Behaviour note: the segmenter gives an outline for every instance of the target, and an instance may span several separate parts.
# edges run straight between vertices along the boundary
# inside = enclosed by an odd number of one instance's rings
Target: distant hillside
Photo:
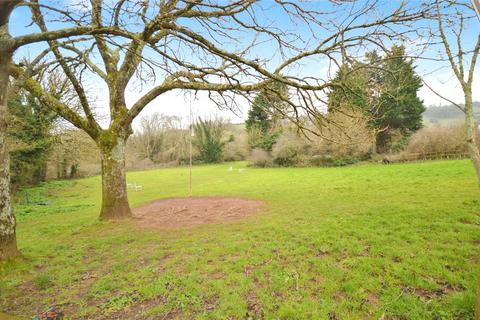
[[[453,105],[448,105],[446,106],[429,106],[423,114],[424,124],[429,125],[427,124],[443,123],[454,122],[459,121],[464,119],[464,115],[463,112]],[[476,118],[480,120],[480,102],[474,102],[474,113]]]

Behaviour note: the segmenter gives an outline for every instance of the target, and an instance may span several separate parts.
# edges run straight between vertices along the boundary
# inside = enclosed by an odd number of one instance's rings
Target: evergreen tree
[[[10,152],[11,158],[10,166],[11,174],[11,181],[14,186],[29,184],[35,184],[45,180],[46,175],[47,159],[54,140],[52,133],[53,126],[57,117],[55,113],[41,104],[33,97],[27,93],[22,93],[12,99],[8,103],[8,107],[10,124],[8,134],[12,147]]]
[[[365,62],[355,62],[342,66],[336,75],[337,86],[329,93],[329,110],[348,108],[361,109],[370,119],[370,127],[377,133],[376,146],[378,151],[383,152],[391,149],[394,135],[399,134],[403,137],[407,137],[412,133],[422,127],[422,114],[425,110],[422,100],[418,98],[417,94],[422,85],[421,78],[416,74],[413,60],[405,58],[405,48],[401,46],[394,46],[383,58],[374,51],[367,54]]]
[[[337,86],[328,94],[328,110],[332,112],[335,110],[339,110],[347,108],[367,110],[370,103],[369,99],[371,96],[369,87],[370,83],[369,82],[370,78],[363,63],[355,62],[356,63],[342,65],[337,72],[334,79]]]
[[[205,163],[217,163],[222,161],[224,147],[226,142],[222,140],[225,128],[224,123],[220,120],[202,120],[200,117],[197,122],[193,125],[194,135],[193,143],[199,152],[198,159]]]
[[[405,48],[402,46],[393,46],[389,53],[385,57],[381,74],[381,78],[382,90],[379,97],[378,108],[380,117],[373,119],[378,127],[387,129],[380,132],[377,138],[377,146],[386,149],[390,144],[393,131],[397,130],[404,136],[408,136],[422,127],[422,113],[426,110],[423,101],[416,95],[422,85],[421,78],[416,74],[412,59],[408,60],[405,56]]]
[[[271,151],[273,145],[279,136],[280,132],[277,125],[282,118],[286,107],[285,101],[288,96],[288,91],[285,85],[281,83],[275,82],[265,88],[256,96],[248,113],[248,118],[246,121],[246,126],[249,136],[249,144],[252,149],[259,148],[269,151]]]

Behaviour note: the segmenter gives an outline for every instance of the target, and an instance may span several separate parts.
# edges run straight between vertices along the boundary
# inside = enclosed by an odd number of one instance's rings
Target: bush
[[[315,131],[320,132],[322,136],[317,136],[310,133],[303,135],[299,134],[296,128],[291,126],[289,127],[284,126],[282,134],[273,148],[272,153],[274,164],[282,166],[342,166],[369,159],[371,154],[374,143],[374,138],[368,127],[368,121],[362,114],[354,112],[350,114],[340,113],[332,113],[327,116],[328,122],[315,129]]]
[[[392,161],[400,161],[421,159],[426,158],[433,159],[438,157],[439,158],[446,155],[459,155],[467,152],[465,129],[464,125],[457,124],[446,126],[438,125],[422,128],[411,136],[407,146],[403,151],[389,156],[388,159]]]
[[[330,155],[315,155],[310,158],[310,162],[311,166],[335,167],[350,165],[362,160],[364,160],[360,158],[348,157],[340,158],[336,158]]]
[[[236,125],[228,124],[225,134],[228,138],[227,142],[224,147],[223,157],[225,161],[236,161],[245,160],[248,153],[248,139],[246,131],[243,125]]]
[[[308,146],[307,142],[305,138],[300,136],[295,132],[289,131],[285,131],[280,137],[273,147],[272,152],[273,161],[276,165],[283,166],[294,166],[299,164],[299,157],[303,155],[308,155]],[[304,158],[302,162],[304,162]]]
[[[390,141],[389,152],[393,153],[400,152],[406,149],[410,140],[410,137],[402,133],[398,130],[394,131],[393,130],[390,137]]]
[[[272,151],[273,146],[277,141],[281,134],[278,130],[281,130],[277,126],[273,127],[268,132],[264,132],[259,128],[255,126],[248,127],[248,144],[251,149],[260,148],[268,151]]]
[[[259,167],[266,167],[271,166],[273,165],[273,161],[271,155],[266,151],[262,149],[253,149],[248,159],[249,163],[254,166]]]
[[[283,124],[281,134],[273,146],[271,154],[256,152],[250,157],[252,165],[261,166],[273,165],[282,166],[342,166],[369,159],[372,153],[372,148],[374,144],[374,136],[368,128],[368,121],[362,114],[353,112],[352,114],[338,113],[332,113],[326,116],[329,121],[314,129],[314,124],[306,122],[304,126],[321,133],[321,137],[307,132],[299,133],[297,128],[291,124]]]
[[[217,163],[223,161],[223,151],[225,144],[223,137],[225,125],[222,119],[208,120],[203,120],[199,117],[197,121],[193,126],[195,134],[192,144],[197,148],[199,154],[197,159],[205,163]]]
[[[372,133],[368,128],[368,119],[360,113],[350,111],[350,113],[334,112],[328,115],[329,123],[321,128],[322,138],[313,137],[312,154],[323,156],[327,155],[333,159],[340,160],[347,164],[368,158],[371,153],[375,141]]]
[[[467,151],[465,129],[464,125],[456,124],[458,125],[442,126],[432,126],[423,128],[412,135],[405,151],[409,153],[459,153]]]

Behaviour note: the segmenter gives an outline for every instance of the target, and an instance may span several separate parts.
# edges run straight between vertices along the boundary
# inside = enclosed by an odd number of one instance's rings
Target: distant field
[[[30,205],[23,204],[25,195],[20,192],[17,207],[19,245],[26,261],[0,265],[0,311],[27,316],[55,303],[73,319],[245,319],[247,314],[253,319],[473,319],[474,292],[478,271],[480,236],[480,198],[473,170],[468,160],[389,165],[364,165],[340,168],[246,169],[240,173],[237,169],[245,167],[245,163],[235,163],[233,172],[227,169],[231,164],[194,167],[194,195],[219,195],[261,200],[267,204],[260,214],[239,221],[162,231],[147,231],[137,228],[134,222],[102,223],[97,221],[100,199],[100,177],[71,181],[54,182],[28,190]],[[127,180],[144,186],[142,191],[130,192],[131,205],[135,207],[159,198],[178,197],[187,195],[188,168],[174,168],[130,173]]]
[[[429,126],[439,126],[437,125],[446,126],[451,126],[460,125],[464,124],[465,120],[462,118],[439,119],[432,119],[424,118],[423,121],[423,125],[428,127]]]
[[[450,125],[463,124],[465,120],[465,116],[463,112],[456,106],[452,105],[448,105],[444,106],[428,106],[423,114],[423,122],[425,126],[434,125]],[[473,104],[474,116],[477,120],[480,119],[480,102],[474,102]]]

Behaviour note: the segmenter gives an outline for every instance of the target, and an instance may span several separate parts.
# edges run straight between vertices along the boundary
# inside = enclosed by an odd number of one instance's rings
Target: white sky
[[[159,97],[148,105],[134,122],[134,128],[138,128],[139,119],[143,116],[157,112],[163,113],[167,115],[174,115],[181,116],[188,123],[189,116],[190,95],[178,91],[167,93]],[[459,103],[463,103],[463,92],[457,80],[453,74],[448,68],[444,69],[428,75],[426,70],[418,70],[419,74],[423,75],[423,79],[436,91],[455,102]],[[230,111],[223,111],[219,110],[214,103],[210,101],[205,93],[198,93],[196,99],[192,101],[192,111],[195,116],[210,117],[219,116],[230,120],[235,123],[243,122],[247,116],[249,105],[246,100],[239,104],[243,107],[236,115]],[[438,105],[446,105],[450,104],[438,96],[425,86],[423,86],[418,93],[419,97],[424,100],[425,106]],[[127,103],[132,103],[140,97],[141,93],[137,91],[127,91],[126,95]],[[473,95],[474,101],[480,101],[480,90],[474,90]],[[474,89],[480,79],[480,74],[477,70],[475,74]],[[326,73],[327,68],[323,68],[320,73]]]

